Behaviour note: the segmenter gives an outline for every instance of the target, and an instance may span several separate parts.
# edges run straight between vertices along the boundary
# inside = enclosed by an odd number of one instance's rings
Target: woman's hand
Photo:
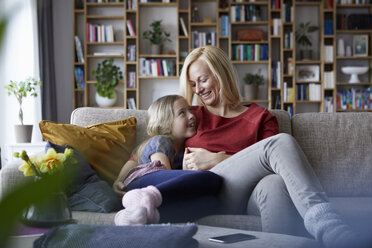
[[[202,148],[186,148],[185,150],[183,162],[183,169],[186,170],[208,170],[214,167],[215,165],[229,157],[224,151],[216,153],[214,153]]]

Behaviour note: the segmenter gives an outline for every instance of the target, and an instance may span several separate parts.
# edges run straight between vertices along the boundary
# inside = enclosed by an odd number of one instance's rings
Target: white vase
[[[257,85],[253,84],[245,84],[244,87],[244,99],[247,100],[253,100],[257,98],[258,89]]]
[[[14,125],[15,135],[16,143],[29,143],[31,142],[33,127],[33,125]]]
[[[337,55],[340,56],[345,56],[345,46],[344,41],[343,39],[339,39],[338,41],[337,50]]]
[[[105,97],[100,96],[98,93],[96,93],[95,98],[96,102],[99,107],[109,107],[113,106],[116,102],[117,98],[117,95],[115,91],[114,93],[114,98],[112,99]]]

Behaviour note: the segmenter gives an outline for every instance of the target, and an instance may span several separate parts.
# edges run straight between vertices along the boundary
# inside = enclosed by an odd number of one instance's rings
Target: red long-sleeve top
[[[276,117],[271,114],[268,110],[253,103],[252,102],[244,113],[232,118],[226,118],[211,114],[204,106],[194,106],[193,111],[198,121],[198,126],[196,135],[186,140],[186,147],[204,148],[212,152],[217,152],[224,151],[230,155],[234,154],[247,147],[265,138],[278,134],[278,123]]]

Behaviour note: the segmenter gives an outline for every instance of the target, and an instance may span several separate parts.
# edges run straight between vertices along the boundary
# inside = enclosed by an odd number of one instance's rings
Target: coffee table
[[[278,248],[305,248],[307,247],[312,248],[321,247],[323,246],[314,240],[302,237],[271,233],[251,231],[247,231],[238,229],[225,228],[215,227],[210,226],[198,225],[198,231],[193,238],[199,241],[199,248],[219,248],[217,247],[230,248],[250,247],[259,248],[269,248],[273,247]],[[253,235],[257,237],[256,239],[227,244],[222,244],[214,242],[209,241],[208,238],[223,235],[232,234],[234,233],[244,233]]]

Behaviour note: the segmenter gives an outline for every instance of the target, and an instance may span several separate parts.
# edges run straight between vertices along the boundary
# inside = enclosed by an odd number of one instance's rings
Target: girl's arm
[[[172,169],[170,163],[169,158],[164,153],[160,152],[155,152],[157,153],[153,153],[150,157],[151,161],[158,160],[162,163],[161,164],[165,165],[167,170],[171,170]]]
[[[137,161],[130,159],[124,164],[117,178],[114,182],[112,187],[117,194],[122,196],[123,195],[126,193],[123,191],[124,187],[125,187],[123,182],[130,169],[131,169],[138,165]]]
[[[228,155],[224,152],[222,152],[214,153],[202,148],[186,148],[185,150],[183,162],[183,169],[186,170],[208,170],[212,168],[219,163],[224,160],[231,156],[232,155]]]

